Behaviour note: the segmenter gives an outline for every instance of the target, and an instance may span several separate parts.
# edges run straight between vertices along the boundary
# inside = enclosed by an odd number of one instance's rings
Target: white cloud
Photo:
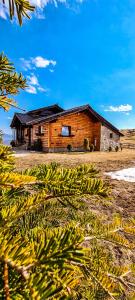
[[[56,65],[56,61],[51,59],[50,60],[45,58],[41,56],[37,56],[34,58],[26,59],[22,58],[20,59],[22,63],[22,67],[25,71],[37,69],[35,68],[46,68],[50,66],[53,68],[49,69],[50,72],[54,72],[54,69],[53,69]],[[26,92],[30,93],[35,94],[39,91],[40,92],[48,92],[48,89],[45,88],[41,86],[36,75],[33,73],[31,73],[31,74],[27,76],[28,83],[28,87],[26,90]]]
[[[60,3],[65,4],[69,2],[68,0],[31,0],[31,4],[35,5],[37,8],[42,9],[48,5],[49,4],[54,4],[56,8],[57,7],[58,7],[59,2]],[[78,2],[78,0],[75,1]]]
[[[56,61],[52,60],[49,60],[40,56],[38,56],[32,59],[32,63],[38,68],[45,68],[49,66],[50,65],[55,66],[56,65]]]
[[[48,89],[42,88],[44,87],[39,86],[38,89],[40,92],[48,92]]]
[[[68,0],[31,0],[31,3],[37,7],[38,9],[42,9],[46,7],[48,4],[52,4],[56,7],[58,7],[59,4],[63,4],[66,5],[67,8],[70,8],[70,6],[72,3],[72,2],[76,4],[81,4],[85,1],[87,0],[76,0],[72,1]]]
[[[30,70],[33,68],[32,63],[31,65],[31,60],[23,59],[25,58],[20,58],[21,62],[22,62],[22,66],[25,71]]]
[[[122,104],[118,106],[110,106],[106,109],[105,110],[105,111],[116,112],[126,112],[124,113],[129,114],[130,110],[131,112],[133,108],[132,105],[128,104]]]
[[[26,92],[33,94],[37,94],[37,91],[35,87],[31,85],[30,84],[26,90]]]
[[[47,59],[41,56],[38,56],[33,58],[27,59],[21,58],[22,67],[25,71],[30,70],[34,70],[36,68],[47,68],[49,66],[55,67],[57,62],[56,61],[51,59]]]
[[[29,70],[33,70],[37,68],[46,68],[51,65],[53,67],[55,67],[56,63],[56,61],[55,60],[51,60],[44,58],[40,56],[36,56],[38,57],[27,59],[21,58],[22,66],[25,71]],[[27,87],[26,92],[30,93],[35,94],[39,91],[40,92],[46,92],[49,90],[41,86],[36,75],[33,73],[31,73],[31,74],[27,76],[28,84],[28,89]],[[54,69],[51,69],[48,71],[53,72],[54,72]]]
[[[38,78],[33,74],[29,75],[31,76],[27,76],[29,84],[32,85],[37,85],[38,86],[39,85]]]
[[[40,92],[46,92],[49,90],[45,88],[40,85],[37,77],[35,74],[31,73],[31,74],[27,76],[28,88],[27,87],[26,92],[34,94],[37,94],[38,90]]]

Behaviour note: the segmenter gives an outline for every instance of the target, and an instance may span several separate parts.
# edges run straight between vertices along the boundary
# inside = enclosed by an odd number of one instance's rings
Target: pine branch
[[[126,222],[117,216],[113,221],[106,224],[98,217],[94,217],[88,210],[90,198],[83,202],[84,195],[97,195],[107,200],[110,193],[109,187],[99,178],[97,178],[98,174],[91,166],[72,169],[64,169],[55,164],[47,166],[43,166],[36,167],[21,174],[17,173],[4,171],[0,173],[0,181],[4,188],[0,195],[0,204],[1,208],[0,213],[0,264],[6,260],[11,281],[9,283],[10,298],[15,297],[26,294],[26,299],[32,297],[35,299],[47,299],[51,300],[56,299],[76,299],[76,289],[82,290],[84,281],[86,287],[89,286],[90,294],[99,299],[98,290],[103,295],[101,299],[118,299],[125,296],[127,287],[129,292],[134,290],[134,282],[132,283],[128,274],[133,274],[134,270],[134,266],[117,267],[113,263],[113,258],[110,254],[108,244],[117,245],[124,247],[132,246],[124,236],[124,232],[134,234],[134,220]],[[0,155],[1,167],[5,162],[9,162],[12,157],[9,149],[0,148]],[[76,223],[73,225],[68,226],[71,214]],[[57,224],[53,224],[53,220],[58,221]],[[16,277],[18,281],[16,285],[14,284]],[[53,230],[52,227],[60,226]],[[89,241],[85,239],[85,237],[89,237]],[[83,247],[87,244],[87,250]],[[59,221],[55,219],[59,216]],[[84,294],[84,299],[88,298]]]
[[[11,93],[6,93],[8,94],[0,95],[0,97],[3,99],[0,99],[0,103],[6,111],[8,108],[6,108],[10,106],[16,108],[22,111],[26,112],[27,111],[21,108],[14,102],[16,104],[13,104],[13,100],[8,98],[8,101],[7,99],[6,95],[7,96]]]
[[[6,4],[4,0],[1,0],[2,3],[5,8],[7,6],[9,13],[10,19],[12,20],[16,15],[20,25],[22,25],[22,21],[23,17],[28,17],[26,18],[30,19],[30,17],[27,13],[28,10],[29,13],[34,11],[35,7],[31,5],[29,1],[25,0],[12,0],[14,1],[8,0],[8,6],[7,3]]]
[[[18,94],[20,89],[24,90],[27,86],[26,84],[26,80],[22,75],[21,73],[19,74],[15,72],[15,69],[13,65],[9,60],[4,54],[5,53],[1,53],[0,56],[0,107],[4,109],[5,110],[9,110],[10,107],[16,107],[16,103],[13,99],[8,96],[12,95],[16,95]],[[18,4],[20,5],[20,1],[24,1],[25,3],[25,0],[13,0],[19,2]]]

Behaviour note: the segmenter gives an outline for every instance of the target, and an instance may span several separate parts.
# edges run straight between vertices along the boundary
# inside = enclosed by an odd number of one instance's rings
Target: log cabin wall
[[[48,151],[49,143],[49,123],[40,123],[42,124],[38,123],[40,124],[33,125],[32,132],[32,144],[34,144],[34,141],[38,140],[36,139],[41,139],[42,143],[42,146],[44,151]],[[42,133],[40,134],[38,133],[39,127],[40,125],[42,128]]]
[[[55,121],[49,124],[49,142],[48,146],[49,148],[49,152],[67,151],[67,145],[69,144],[71,145],[73,150],[77,150],[80,151],[84,150],[84,149],[83,145],[85,137],[89,139],[90,144],[94,144],[95,142],[96,150],[100,150],[100,135],[101,123],[99,122],[94,121],[89,115],[83,112],[79,113],[78,113],[67,115],[60,117]],[[71,126],[71,135],[69,136],[62,136],[62,126]]]
[[[28,130],[28,128],[24,128],[24,140],[26,144],[26,149],[29,143]]]

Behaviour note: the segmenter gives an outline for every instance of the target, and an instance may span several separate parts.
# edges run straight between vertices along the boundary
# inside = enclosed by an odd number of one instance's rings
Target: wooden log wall
[[[90,144],[94,144],[94,140],[96,139],[96,150],[100,150],[100,130],[101,126],[100,122],[96,122],[85,113],[81,111],[81,113],[70,114],[70,115],[60,117],[54,122],[50,123],[49,128],[49,148],[55,151],[67,149],[67,145],[71,143],[73,150],[83,150],[83,148],[84,138],[88,138],[90,143]],[[62,135],[62,126],[71,126],[71,136],[66,137]]]

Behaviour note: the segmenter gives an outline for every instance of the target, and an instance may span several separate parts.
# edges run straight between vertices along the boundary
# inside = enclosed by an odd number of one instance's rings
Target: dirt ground
[[[127,150],[125,149],[121,152],[116,152],[118,153],[113,152],[109,153],[105,152],[83,153],[46,153],[28,152],[24,152],[24,157],[22,151],[19,158],[19,152],[17,153],[16,162],[16,167],[19,171],[27,168],[31,168],[32,166],[44,163],[44,164],[49,163],[54,161],[59,163],[64,166],[72,167],[76,165],[93,163],[99,170],[102,177],[110,184],[112,191],[112,195],[114,199],[113,205],[109,207],[103,206],[102,209],[107,215],[109,210],[112,214],[118,212],[124,217],[130,217],[135,215],[135,183],[128,182],[115,180],[110,179],[109,177],[104,175],[104,171],[105,172],[131,167],[135,167],[135,150]]]
[[[116,170],[124,166],[124,167],[129,166],[135,165],[135,150],[129,149],[123,149],[123,151],[117,152],[88,152],[82,153],[78,152],[66,153],[42,153],[38,152],[18,151],[16,156],[16,165],[17,169],[23,169],[31,167],[35,165],[45,163],[49,163],[54,161],[66,166],[74,166],[79,164],[88,163],[94,163],[100,166],[100,164],[103,171],[107,171]]]

